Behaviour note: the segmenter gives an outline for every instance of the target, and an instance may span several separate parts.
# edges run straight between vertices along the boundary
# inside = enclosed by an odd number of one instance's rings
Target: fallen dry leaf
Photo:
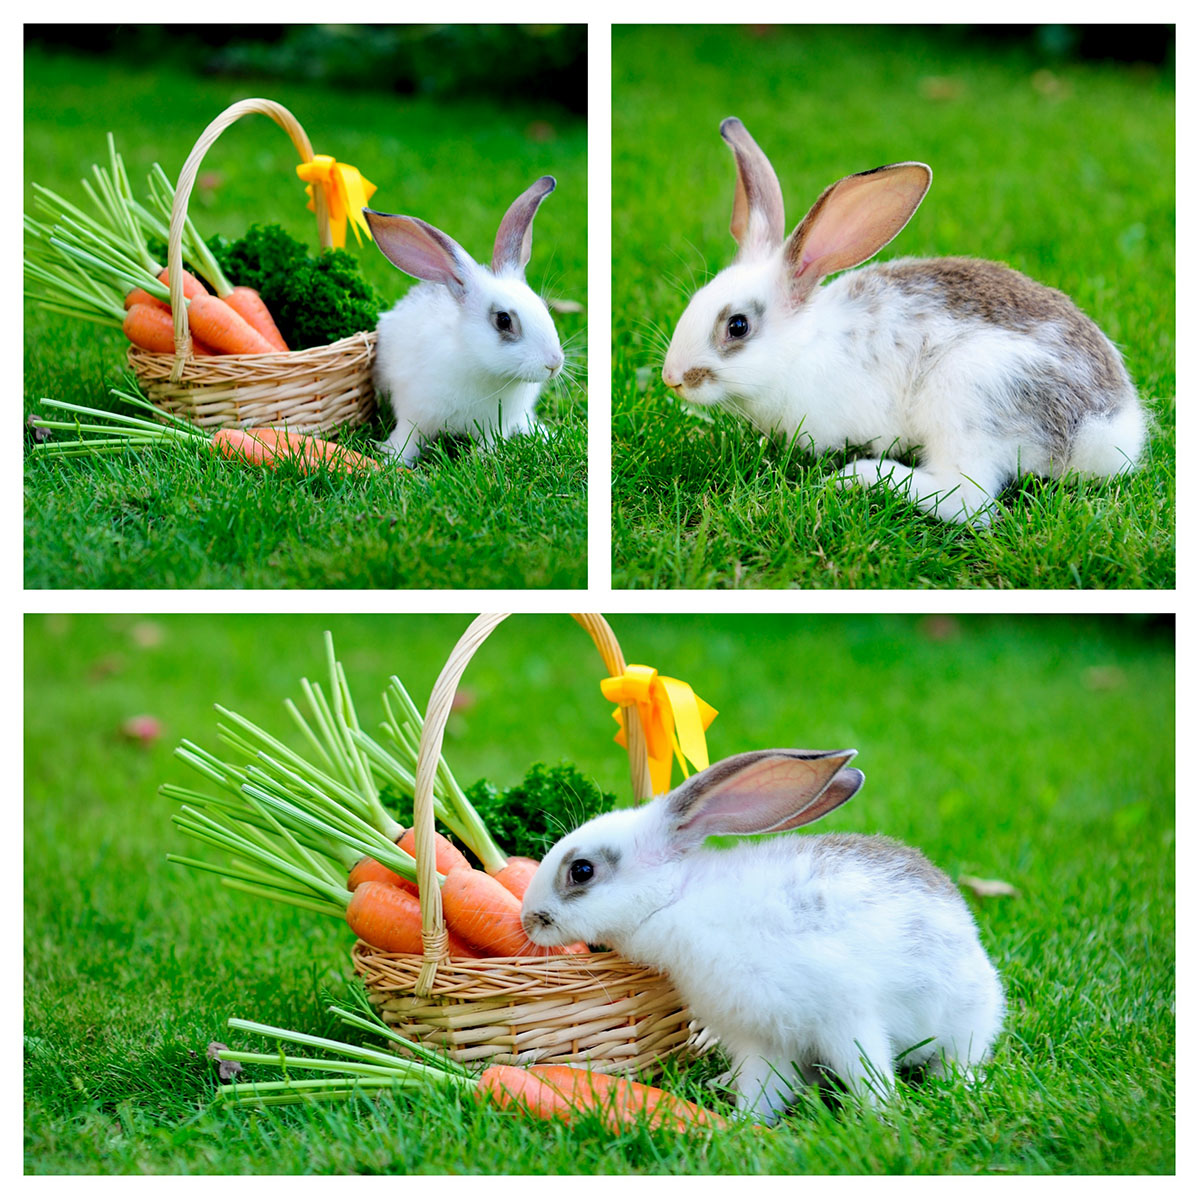
[[[219,1051],[229,1050],[225,1043],[213,1042],[207,1046],[206,1056],[209,1060],[217,1063],[219,1080],[224,1083],[232,1082],[237,1074],[244,1069],[241,1063],[231,1060],[222,1060],[217,1057]]]
[[[965,875],[959,877],[958,884],[980,897],[1013,896],[1019,895],[1019,891],[1011,884],[1002,880],[989,880]]]

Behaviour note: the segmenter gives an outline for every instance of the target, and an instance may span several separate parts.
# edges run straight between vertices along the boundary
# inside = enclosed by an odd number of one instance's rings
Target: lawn
[[[593,1126],[545,1129],[437,1094],[259,1113],[218,1111],[204,1051],[212,1040],[250,1049],[255,1040],[226,1031],[230,1015],[326,1036],[338,1033],[323,1005],[346,998],[350,933],[335,920],[257,902],[163,861],[167,852],[197,852],[175,829],[159,783],[202,784],[171,752],[183,737],[216,749],[214,701],[288,736],[283,698],[299,698],[299,677],[323,678],[321,631],[332,629],[366,728],[382,717],[378,696],[391,672],[402,676],[420,705],[467,618],[460,616],[31,615],[25,619],[25,1172],[33,1174],[608,1174],[770,1173],[1163,1174],[1175,1171],[1174,641],[1170,623],[1134,617],[612,616],[626,654],[686,680],[721,712],[708,733],[713,758],[764,745],[855,746],[868,783],[826,828],[883,832],[917,845],[949,873],[1007,881],[1018,894],[972,901],[985,945],[1003,976],[1011,1010],[985,1084],[932,1083],[906,1088],[879,1118],[802,1099],[775,1132],[691,1139],[640,1130],[615,1138]],[[460,781],[516,782],[532,762],[570,759],[610,791],[625,791],[628,779],[598,682],[603,667],[583,633],[563,616],[517,616],[498,628],[470,663],[444,752]],[[715,1058],[668,1072],[672,1088],[722,1109]],[[146,744],[121,736],[122,722],[138,713],[159,718],[164,736]]]
[[[586,586],[586,123],[549,105],[497,105],[480,98],[460,102],[325,88],[316,83],[181,76],[179,69],[44,52],[34,46],[25,57],[25,210],[33,213],[32,180],[84,204],[79,180],[106,155],[105,133],[113,131],[136,191],[155,160],[174,178],[205,125],[236,99],[263,94],[292,110],[320,152],[354,164],[379,188],[370,201],[380,210],[420,214],[487,262],[498,223],[509,203],[540,174],[554,173],[559,185],[537,216],[528,280],[536,291],[580,307],[556,316],[569,370],[540,402],[548,436],[514,439],[491,454],[468,443],[439,442],[411,475],[388,472],[352,481],[285,470],[277,475],[196,455],[155,449],[100,460],[28,461],[25,467],[25,586],[32,588],[562,588]],[[278,223],[315,250],[317,230],[295,171],[295,151],[282,129],[254,115],[231,126],[208,152],[188,211],[204,235],[240,236],[252,222]],[[121,332],[54,316],[25,303],[24,414],[37,413],[43,396],[99,408],[115,406],[109,390],[123,381],[126,343]],[[351,236],[347,248],[390,306],[412,283],[368,243],[360,249]],[[344,436],[348,446],[369,452],[390,427],[384,415]]]
[[[719,27],[616,27],[613,44],[613,582],[621,588],[1170,588],[1174,586],[1175,111],[1173,74],[1146,68],[1038,59],[1019,47],[962,33],[873,26]],[[732,157],[717,133],[721,119],[739,115],[773,162],[782,186],[790,230],[827,183],[882,163],[914,159],[932,164],[933,188],[910,224],[879,257],[967,255],[1000,260],[1070,295],[1124,351],[1133,379],[1153,415],[1154,429],[1143,469],[1117,481],[1021,479],[1002,494],[1003,518],[985,532],[937,522],[882,490],[836,489],[831,477],[846,456],[768,442],[731,414],[683,407],[660,380],[663,355],[688,296],[733,258],[729,219],[735,176]]]

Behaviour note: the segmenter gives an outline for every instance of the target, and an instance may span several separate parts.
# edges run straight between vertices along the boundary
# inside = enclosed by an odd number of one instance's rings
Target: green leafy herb
[[[537,762],[530,768],[522,782],[502,791],[486,780],[481,780],[467,789],[467,795],[500,846],[509,854],[540,859],[561,836],[582,822],[613,808],[616,796],[604,792],[573,765],[565,762],[553,767]]]
[[[386,304],[359,274],[355,257],[343,250],[327,250],[312,258],[306,246],[277,225],[252,225],[242,237],[231,242],[217,236],[206,243],[233,284],[256,289],[273,315],[283,337],[291,349],[302,349],[329,344],[360,331],[374,329]]]

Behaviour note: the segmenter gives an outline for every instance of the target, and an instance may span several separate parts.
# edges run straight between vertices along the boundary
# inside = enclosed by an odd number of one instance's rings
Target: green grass
[[[1173,77],[1105,64],[1042,66],[1017,50],[903,27],[800,27],[755,31],[739,28],[617,27],[613,43],[613,583],[620,588],[802,587],[1172,588],[1175,580],[1174,416],[1175,236]],[[733,258],[728,226],[735,172],[717,125],[730,114],[740,116],[771,158],[782,184],[790,227],[825,186],[843,175],[884,162],[918,158],[933,165],[934,187],[910,225],[879,257],[969,255],[998,259],[1070,294],[1124,350],[1135,383],[1153,413],[1155,426],[1144,469],[1116,482],[1019,480],[1001,496],[1005,516],[987,533],[941,524],[881,490],[835,489],[830,476],[845,458],[767,442],[731,415],[688,410],[666,391],[659,373],[669,336],[691,293]]]
[[[25,62],[25,210],[33,213],[33,180],[73,199],[83,199],[79,181],[105,154],[105,134],[112,130],[136,190],[155,160],[174,177],[202,130],[222,109],[243,96],[266,95],[292,110],[320,152],[354,164],[379,187],[371,201],[382,210],[421,214],[485,260],[505,207],[535,176],[551,171],[560,184],[537,218],[529,283],[543,294],[584,304],[585,312],[556,316],[573,378],[545,394],[539,409],[550,431],[545,439],[517,438],[491,453],[468,443],[436,447],[410,476],[393,473],[350,481],[265,472],[197,455],[150,450],[99,461],[25,461],[25,586],[32,588],[526,588],[586,586],[586,124],[564,112],[474,101],[458,104],[360,92],[338,93],[314,85],[182,77],[177,72],[46,53],[28,50]],[[227,129],[206,156],[189,211],[202,233],[237,237],[253,222],[277,222],[315,249],[315,224],[294,171],[295,153],[287,136],[267,119],[254,115]],[[52,315],[25,303],[25,414],[37,413],[42,396],[105,409],[126,368],[123,334]],[[369,244],[358,250],[352,235],[347,247],[389,304],[413,283]],[[350,446],[368,452],[390,427],[383,415],[345,437]]]
[[[541,1127],[439,1096],[259,1113],[217,1111],[204,1051],[211,1041],[256,1048],[224,1027],[231,1015],[324,1036],[343,1036],[322,1006],[345,998],[350,934],[337,922],[255,902],[164,862],[165,854],[195,849],[174,830],[159,782],[197,783],[170,750],[184,736],[214,747],[214,701],[284,733],[283,697],[298,696],[298,677],[322,678],[321,630],[332,629],[365,725],[381,719],[378,695],[391,672],[400,673],[420,705],[467,618],[458,616],[27,616],[25,624],[25,1171],[37,1174],[738,1174],[773,1173],[1163,1174],[1175,1171],[1174,651],[1170,631],[1142,618],[839,616],[613,616],[625,653],[687,680],[721,711],[708,736],[714,758],[764,745],[857,746],[868,784],[827,828],[888,833],[921,847],[947,872],[1008,880],[1020,895],[974,902],[983,940],[1004,978],[1011,1010],[986,1082],[972,1091],[952,1082],[908,1088],[879,1119],[802,1100],[775,1133],[698,1138]],[[568,618],[518,616],[499,628],[474,657],[464,680],[471,702],[453,717],[445,754],[461,781],[516,782],[532,761],[570,758],[610,791],[628,788],[593,648]],[[669,1073],[669,1085],[719,1109],[727,1098],[713,1086],[719,1060]],[[159,716],[166,735],[148,748],[120,738],[119,724],[135,712]]]

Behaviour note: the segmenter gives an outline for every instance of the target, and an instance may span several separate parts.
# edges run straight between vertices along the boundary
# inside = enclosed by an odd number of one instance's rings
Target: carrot
[[[122,324],[123,331],[132,344],[151,352],[170,354],[175,353],[174,328],[170,308],[156,304],[134,303],[129,309]],[[216,352],[198,337],[192,337],[193,352],[197,355],[211,355]]]
[[[683,1132],[700,1125],[726,1129],[728,1123],[717,1114],[656,1087],[602,1073],[565,1065],[536,1064],[527,1069],[555,1090],[578,1112],[602,1106],[607,1124],[612,1128],[634,1123],[643,1115],[653,1129],[665,1125]]]
[[[124,306],[126,310],[130,309],[135,303],[146,304],[163,309],[170,313],[170,305],[161,300],[139,287],[135,287],[125,294],[124,301]]]
[[[717,1114],[657,1088],[575,1067],[550,1065],[525,1068],[494,1064],[484,1071],[477,1084],[477,1092],[504,1110],[519,1110],[538,1118],[570,1121],[585,1113],[597,1112],[610,1130],[616,1131],[645,1122],[652,1128],[666,1126],[681,1132],[689,1132],[697,1128],[727,1129],[728,1123]]]
[[[531,944],[521,923],[521,904],[504,886],[487,874],[468,866],[455,868],[448,872],[442,887],[442,906],[448,928],[452,929],[459,937],[489,954],[504,957],[524,955]]]
[[[281,460],[294,460],[305,474],[322,462],[331,470],[349,471],[379,469],[379,464],[370,458],[347,450],[331,442],[306,435],[268,428],[222,429],[212,436],[214,449],[228,458],[239,458],[252,463],[273,468]]]
[[[436,869],[439,874],[445,875],[455,868],[470,868],[470,863],[463,853],[441,834],[435,831],[434,836]],[[399,847],[415,858],[415,829],[411,828],[396,842]]]
[[[193,275],[186,270],[182,272],[183,293],[186,299],[192,299],[196,297],[210,295],[206,287]],[[158,272],[157,277],[161,283],[170,287],[169,269],[165,267]]]
[[[502,867],[489,873],[500,882],[516,897],[523,900],[527,888],[539,864],[532,858],[517,856],[509,856]]]
[[[421,911],[418,900],[408,892],[380,880],[366,880],[355,889],[346,910],[346,920],[353,932],[363,941],[387,953],[422,954]],[[450,956],[455,957],[478,957],[477,953],[448,930]]]
[[[403,889],[411,894],[416,894],[416,885],[369,856],[365,856],[357,861],[348,873],[347,888],[353,892],[363,883],[370,881],[384,882]]]
[[[219,293],[222,300],[239,314],[252,327],[263,336],[275,351],[285,352],[289,349],[280,332],[268,308],[257,291],[247,286],[232,287],[227,293]]]
[[[454,868],[447,872],[441,890],[443,912],[448,929],[486,956],[515,957],[543,957],[588,951],[586,945],[579,943],[565,947],[542,946],[529,941],[521,921],[521,902],[496,879],[481,871],[468,866]]]
[[[257,354],[274,352],[270,344],[232,308],[222,300],[205,292],[191,297],[188,306],[188,323],[192,333],[222,353],[229,354]]]

